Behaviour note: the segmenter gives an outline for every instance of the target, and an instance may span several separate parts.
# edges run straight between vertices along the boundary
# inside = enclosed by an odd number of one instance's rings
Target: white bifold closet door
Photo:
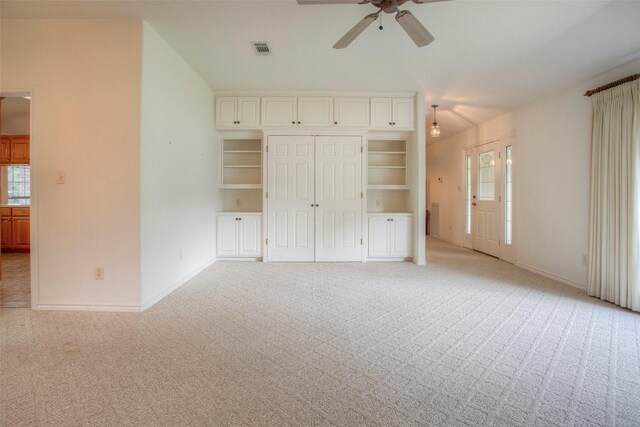
[[[361,197],[362,185],[362,138],[355,136],[270,136],[268,140],[268,187],[269,197],[267,201],[268,243],[268,260],[273,261],[362,261],[362,201]]]

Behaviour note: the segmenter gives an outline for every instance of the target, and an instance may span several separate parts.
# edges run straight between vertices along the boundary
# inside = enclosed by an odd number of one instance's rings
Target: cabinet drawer
[[[12,214],[14,216],[30,216],[30,208],[11,208]]]
[[[11,208],[7,207],[3,207],[1,208],[0,209],[0,215],[3,216],[11,216]]]

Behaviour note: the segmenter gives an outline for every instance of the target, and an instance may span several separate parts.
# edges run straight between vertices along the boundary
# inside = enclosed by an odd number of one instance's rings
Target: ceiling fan
[[[389,14],[396,13],[395,19],[419,48],[427,45],[435,39],[411,12],[405,10],[401,11],[398,7],[409,1],[417,4],[437,2],[446,0],[297,0],[299,5],[323,4],[370,4],[380,9],[379,10],[366,16],[344,35],[339,41],[334,44],[333,48],[338,49],[342,49],[346,47],[356,38],[373,22],[377,19],[382,11]]]

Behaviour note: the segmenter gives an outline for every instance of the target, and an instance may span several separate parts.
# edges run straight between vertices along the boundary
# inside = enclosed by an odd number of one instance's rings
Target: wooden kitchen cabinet
[[[3,135],[0,140],[0,164],[6,165],[7,164],[30,164],[30,137],[27,135]]]
[[[22,251],[30,249],[30,207],[3,207],[0,211],[2,215],[0,220],[1,222],[1,248],[6,251],[17,250]]]
[[[13,241],[12,232],[12,220],[10,216],[8,217],[2,217],[0,221],[1,221],[1,247],[3,250],[12,248],[12,239]]]

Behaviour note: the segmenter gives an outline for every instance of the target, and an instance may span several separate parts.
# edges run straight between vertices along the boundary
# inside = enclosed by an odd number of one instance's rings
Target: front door
[[[500,257],[500,209],[501,197],[500,193],[501,159],[498,143],[492,143],[478,147],[476,157],[475,192],[473,196],[474,226],[474,238],[473,249],[496,257]]]

